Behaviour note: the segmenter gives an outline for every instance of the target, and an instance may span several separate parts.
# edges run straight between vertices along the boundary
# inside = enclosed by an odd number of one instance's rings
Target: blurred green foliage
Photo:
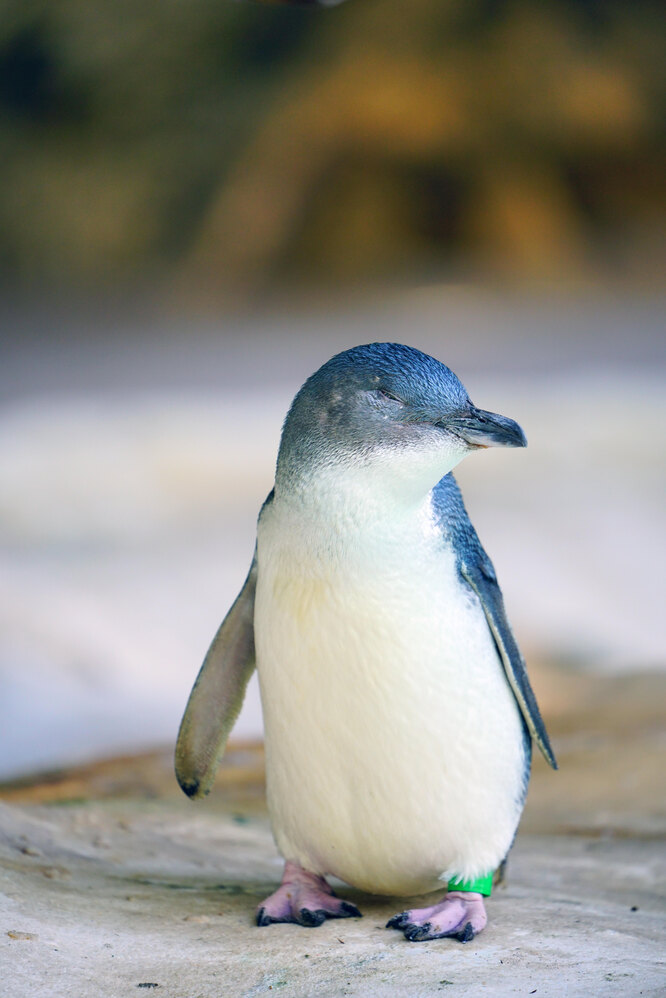
[[[639,0],[357,0],[329,10],[243,4],[223,0],[20,0],[0,8],[0,275],[13,287],[92,287],[167,280],[170,286],[246,294],[282,282],[342,282],[386,279],[414,270],[442,274],[479,268],[510,277],[546,278],[601,274],[653,281],[664,263],[663,228],[664,19],[661,4]]]

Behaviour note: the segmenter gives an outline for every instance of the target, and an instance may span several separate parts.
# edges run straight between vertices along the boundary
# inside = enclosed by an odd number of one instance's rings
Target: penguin
[[[467,942],[487,925],[485,899],[515,837],[527,790],[533,739],[553,769],[558,767],[518,646],[508,623],[496,574],[468,516],[452,470],[469,453],[489,447],[525,447],[526,436],[514,420],[476,408],[457,376],[441,362],[410,346],[375,342],[338,353],[309,378],[296,395],[284,422],[274,485],[259,514],[255,552],[246,581],[213,640],[187,704],[176,746],[176,774],[183,791],[193,799],[208,793],[256,663],[265,729],[267,799],[273,835],[286,864],[281,886],[258,906],[257,925],[292,921],[311,928],[328,918],[361,916],[357,906],[337,897],[325,877],[329,874],[367,893],[405,897],[437,891],[444,894],[428,907],[398,912],[387,924],[413,942],[448,936]]]

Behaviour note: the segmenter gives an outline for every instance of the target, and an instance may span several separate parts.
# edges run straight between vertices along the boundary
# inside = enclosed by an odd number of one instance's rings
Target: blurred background
[[[664,319],[664,15],[661,3],[613,0],[353,0],[332,9],[181,0],[126,2],[22,0],[3,4],[0,22],[0,609],[0,779],[170,743],[208,643],[244,579],[253,549],[255,516],[271,484],[281,422],[298,385],[334,352],[361,342],[391,338],[424,349],[454,368],[478,405],[516,418],[528,433],[528,451],[483,453],[464,463],[458,474],[474,522],[495,564],[547,718],[558,714],[570,675],[644,677],[664,667],[663,559]],[[247,739],[262,734],[258,694],[254,685],[236,732]]]

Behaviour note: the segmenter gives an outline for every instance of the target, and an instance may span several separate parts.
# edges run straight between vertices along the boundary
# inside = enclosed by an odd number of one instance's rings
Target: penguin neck
[[[290,508],[309,520],[351,531],[372,529],[373,525],[395,523],[425,514],[429,516],[432,500],[432,491],[439,480],[451,470],[452,464],[441,455],[398,454],[388,449],[368,455],[328,455],[327,459],[306,463],[291,464],[287,461],[279,461],[276,475],[275,502],[285,509]]]

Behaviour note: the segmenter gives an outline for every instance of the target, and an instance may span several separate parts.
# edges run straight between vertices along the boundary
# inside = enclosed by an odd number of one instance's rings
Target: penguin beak
[[[473,447],[490,447],[494,446],[515,447],[525,447],[527,443],[526,437],[521,428],[515,421],[501,415],[471,407],[459,415],[449,418],[441,423]]]

